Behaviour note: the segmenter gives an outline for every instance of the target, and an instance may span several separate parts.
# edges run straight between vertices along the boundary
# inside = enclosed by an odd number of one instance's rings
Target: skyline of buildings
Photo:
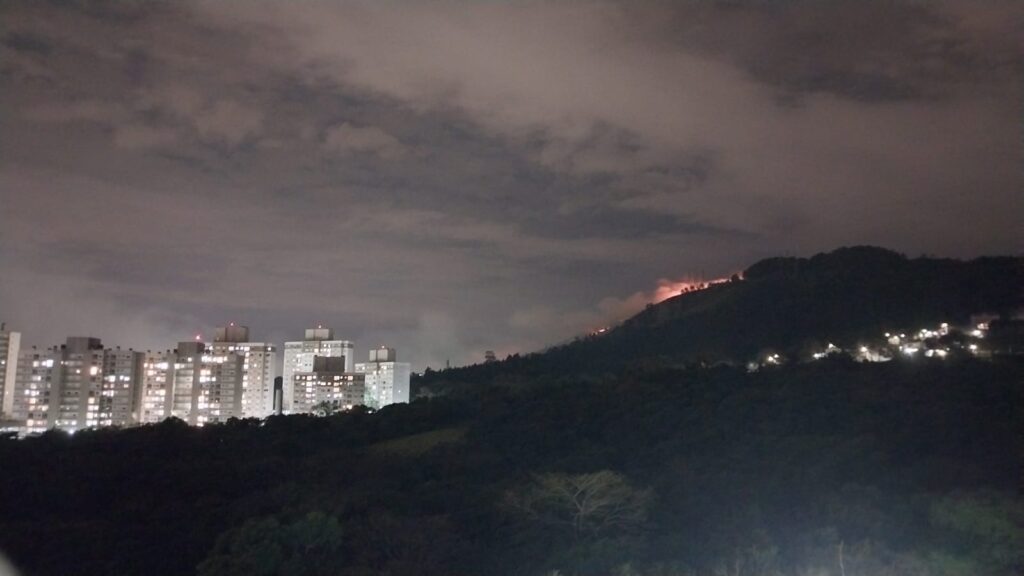
[[[397,402],[409,402],[410,364],[397,362],[394,348],[371,349],[368,363],[354,363],[355,345],[351,340],[335,340],[333,330],[321,326],[306,330],[302,341],[286,342],[282,367],[287,376],[279,392],[275,392],[278,346],[250,339],[249,327],[232,324],[217,328],[212,342],[182,341],[173,349],[141,351],[105,346],[99,338],[88,336],[69,336],[64,343],[46,348],[21,346],[21,334],[0,323],[0,429],[29,435],[55,428],[71,432],[92,427],[150,424],[172,416],[197,426],[240,418],[261,418],[274,414],[308,413],[346,410],[362,404],[375,409]]]

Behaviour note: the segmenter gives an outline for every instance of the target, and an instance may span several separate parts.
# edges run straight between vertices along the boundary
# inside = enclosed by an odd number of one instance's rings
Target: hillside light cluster
[[[989,326],[986,322],[974,323],[967,327],[956,328],[943,321],[937,328],[922,328],[908,336],[906,332],[894,333],[884,333],[882,342],[869,345],[860,345],[852,356],[859,361],[874,362],[884,362],[892,360],[898,353],[906,357],[915,357],[919,355],[929,358],[946,358],[958,352],[962,352],[975,356],[987,357],[991,354],[979,346],[979,342],[984,338]],[[812,353],[811,360],[820,360],[830,355],[847,353],[843,349],[830,342],[823,351]]]
[[[840,348],[831,343],[829,343],[824,351],[815,353],[812,355],[813,359],[817,360],[833,354],[837,354],[843,352]]]
[[[993,354],[993,350],[982,346],[989,330],[989,321],[994,315],[974,315],[967,326],[956,327],[945,321],[936,327],[925,327],[911,333],[903,332],[885,332],[879,342],[863,344],[847,350],[829,341],[824,349],[811,353],[809,360],[815,361],[834,356],[848,355],[857,361],[866,362],[888,362],[899,356],[910,358],[919,357],[945,359],[958,354],[981,358],[990,358]],[[767,353],[759,360],[747,362],[748,371],[755,371],[764,366],[777,366],[784,363],[785,357],[777,353]]]

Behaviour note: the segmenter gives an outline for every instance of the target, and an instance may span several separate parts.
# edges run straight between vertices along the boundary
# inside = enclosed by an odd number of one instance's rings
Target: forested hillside
[[[608,332],[590,336],[538,353],[516,356],[500,362],[426,373],[417,384],[430,390],[444,390],[452,386],[490,382],[517,383],[562,376],[598,378],[639,367],[726,363],[742,365],[768,349],[796,358],[809,356],[808,350],[832,342],[844,347],[881,337],[884,332],[906,330],[943,323],[967,324],[972,314],[985,313],[1012,315],[1024,308],[1024,259],[1017,257],[993,257],[964,261],[923,257],[912,259],[886,249],[854,246],[807,258],[771,258],[750,266],[739,279],[681,295],[656,304]]]

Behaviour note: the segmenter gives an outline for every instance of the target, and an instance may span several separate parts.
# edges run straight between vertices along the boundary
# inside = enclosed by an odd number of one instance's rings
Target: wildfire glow
[[[730,282],[730,278],[720,278],[711,280],[697,280],[687,279],[676,281],[671,281],[664,279],[660,280],[658,288],[652,294],[651,303],[656,304],[668,299],[683,294],[703,290],[715,285],[726,283]]]
[[[732,277],[721,278],[710,280],[698,280],[690,278],[675,281],[664,279],[660,280],[656,289],[651,292],[637,292],[626,298],[617,298],[611,297],[603,299],[598,305],[603,322],[610,322],[616,324],[642,311],[646,305],[656,304],[679,295],[700,291],[716,285],[727,283],[734,279],[742,279],[742,274],[737,274]],[[586,331],[593,336],[601,335],[610,331],[611,327],[606,324],[599,324]]]

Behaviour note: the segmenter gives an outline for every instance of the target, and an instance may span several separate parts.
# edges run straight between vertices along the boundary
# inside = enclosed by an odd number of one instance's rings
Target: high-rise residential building
[[[172,416],[194,425],[223,422],[233,417],[244,417],[243,401],[245,393],[245,355],[240,351],[226,351],[225,347],[219,349],[199,341],[184,341],[173,350],[146,353],[138,400],[138,422],[143,423],[155,423]]]
[[[314,356],[312,371],[293,373],[295,394],[293,400],[293,412],[298,413],[314,412],[321,408],[332,410],[347,410],[364,403],[365,389],[365,375],[346,371],[344,357],[326,357]]]
[[[137,422],[142,423],[157,423],[170,416],[170,409],[173,391],[174,375],[174,366],[176,362],[176,353],[173,349],[155,352],[147,351],[144,358],[143,370],[137,395]]]
[[[15,394],[15,388],[21,333],[8,330],[5,323],[0,323],[0,420],[12,419]]]
[[[176,351],[170,409],[171,415],[181,419],[193,425],[201,425],[226,421],[230,418],[243,416],[242,402],[244,391],[244,356],[233,352],[214,353],[202,342],[180,342]]]
[[[14,419],[25,421],[24,431],[32,433],[54,428],[72,432],[88,427],[129,425],[135,422],[135,403],[145,355],[131,350],[104,348],[99,339],[88,337],[69,337],[64,345],[41,350],[35,348],[22,350],[19,356],[13,410]]]
[[[57,347],[40,350],[33,346],[29,349],[24,349],[19,353],[12,415],[13,419],[22,423],[24,432],[42,432],[51,427],[49,423],[49,410],[52,396],[56,391],[54,387],[59,385],[59,381],[62,376],[62,355]]]
[[[381,347],[370,351],[368,363],[360,363],[355,365],[355,371],[365,375],[365,394],[364,405],[376,409],[395,403],[409,402],[409,395],[411,372],[411,366],[407,363],[397,362],[397,357],[394,348]]]
[[[351,341],[343,340],[335,340],[333,330],[318,325],[318,328],[305,329],[304,340],[286,342],[284,349],[284,361],[282,373],[283,389],[283,412],[288,413],[298,412],[293,405],[295,393],[294,374],[313,372],[314,357],[345,357],[345,372],[350,373],[354,371],[354,345]]]
[[[242,404],[243,392],[244,356],[233,352],[216,353],[202,341],[179,342],[177,348],[166,355],[166,369],[161,370],[165,362],[157,362],[154,372],[152,386],[143,385],[152,395],[155,404],[160,395],[160,382],[169,382],[170,390],[163,390],[166,401],[165,415],[181,419],[193,425],[224,422],[231,418],[243,416]]]
[[[273,383],[275,375],[276,347],[269,343],[249,341],[249,328],[244,326],[232,324],[216,329],[215,338],[210,347],[212,354],[220,356],[231,353],[237,354],[243,357],[242,414],[247,417],[264,417],[272,414],[274,409],[274,388]]]

